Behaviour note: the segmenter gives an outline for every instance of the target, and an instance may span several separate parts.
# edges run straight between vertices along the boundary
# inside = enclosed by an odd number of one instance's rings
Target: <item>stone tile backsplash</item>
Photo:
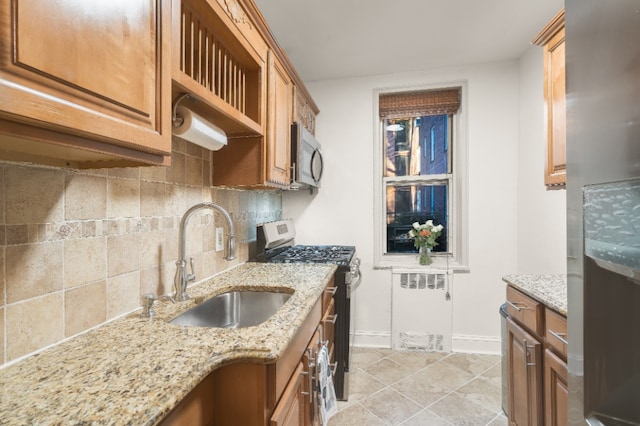
[[[186,255],[194,258],[197,281],[248,260],[250,243],[255,241],[256,224],[281,218],[282,202],[280,191],[256,190],[237,190],[211,186],[211,156],[216,154],[174,137],[171,166],[110,169],[78,170],[0,163],[0,366],[139,308],[141,294],[151,292],[161,295],[172,293],[178,249],[178,228],[182,215],[191,205],[205,201],[215,202],[229,211],[234,223],[238,248],[236,260],[228,262],[223,259],[223,252],[215,252],[215,226],[223,227],[226,237],[228,230],[220,213],[206,210],[190,219],[187,232]]]

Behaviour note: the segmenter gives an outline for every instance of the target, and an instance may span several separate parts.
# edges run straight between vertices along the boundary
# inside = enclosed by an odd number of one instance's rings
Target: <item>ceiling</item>
[[[563,6],[563,0],[254,0],[270,25],[273,34],[305,82],[341,78],[414,71],[515,59],[519,58],[528,48],[531,40]]]

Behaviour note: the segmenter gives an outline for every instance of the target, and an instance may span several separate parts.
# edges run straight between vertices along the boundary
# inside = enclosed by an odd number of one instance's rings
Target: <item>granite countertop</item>
[[[273,316],[261,325],[239,329],[224,329],[176,326],[165,322],[196,304],[194,300],[174,304],[166,298],[155,303],[156,317],[152,320],[140,317],[140,310],[76,337],[0,370],[0,424],[5,425],[97,424],[102,425],[156,425],[210,372],[223,365],[240,361],[274,363],[282,354],[335,272],[335,265],[246,263],[189,288],[191,298],[201,300],[232,289],[257,289],[272,288],[293,294],[286,304]]]
[[[566,316],[567,314],[567,280],[566,275],[560,274],[539,275],[527,274],[514,274],[504,276],[503,280],[538,301]]]

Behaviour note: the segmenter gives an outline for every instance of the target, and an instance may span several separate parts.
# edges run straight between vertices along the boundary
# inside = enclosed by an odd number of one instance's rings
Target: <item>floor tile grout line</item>
[[[487,426],[490,425],[490,424],[503,416],[506,418],[506,417],[505,413],[501,410],[492,420],[487,423]]]
[[[494,413],[494,418],[493,416],[492,420],[501,413],[500,412],[500,411],[497,412],[491,409],[472,400],[467,399],[464,394],[458,393],[456,389],[451,393],[455,393],[459,396],[464,399],[469,403],[477,406],[491,413]]]
[[[431,410],[428,409],[428,407],[425,407],[417,413],[405,420],[400,424],[400,426],[404,425],[410,420],[426,410],[430,413],[435,416],[443,422],[447,424],[447,425],[454,426],[453,424]]]
[[[358,405],[364,409],[367,412],[372,415],[386,425],[390,425],[388,422],[381,418],[363,405],[359,402],[356,404]]]
[[[425,405],[396,389],[392,386],[430,367],[434,366],[452,355],[452,354],[447,356],[404,377],[390,384],[385,383],[362,368],[359,369],[385,386],[383,388],[371,394],[367,395],[364,399],[379,393],[388,388],[389,388],[401,394],[401,395],[424,409],[428,409],[444,399],[455,393],[461,397],[467,399],[463,394],[457,392],[459,389],[469,384],[480,377],[489,370],[497,365],[497,363],[477,374],[467,381],[455,388],[449,391],[444,395],[432,403]],[[469,401],[469,402],[490,412],[493,413],[494,411],[488,407],[477,403],[473,401]],[[467,372],[463,369],[450,363],[446,363],[450,366],[460,370],[460,371]],[[372,365],[388,357],[386,357],[368,365]],[[397,364],[407,368],[400,363],[393,361]]]
[[[364,397],[363,401],[370,397],[380,393],[386,389],[390,389],[398,393],[408,400],[421,407],[421,411],[427,409],[431,412],[430,407],[431,407],[439,402],[455,393],[461,387],[474,380],[475,377],[469,381],[458,387],[449,391],[444,395],[431,403],[426,405],[416,400],[397,389],[393,387],[394,385],[411,376],[411,375],[405,377],[391,384],[387,384],[381,381],[374,376],[364,370],[361,370],[371,377],[378,381],[384,385],[384,387]],[[487,408],[472,401],[468,401],[474,404],[491,412],[493,412]],[[464,398],[464,395],[457,394],[459,395]],[[362,405],[360,400],[358,404]],[[415,417],[419,412],[414,415]],[[407,418],[405,422],[408,420]],[[437,415],[436,413],[433,414]]]
[[[440,419],[448,425],[453,425],[450,421],[430,409],[442,400],[455,394],[481,408],[493,415],[487,424],[487,426],[497,420],[501,419],[503,415],[501,410],[495,411],[491,408],[479,402],[467,398],[467,394],[459,390],[479,378],[490,381],[496,376],[485,376],[485,374],[501,364],[501,360],[496,361],[477,373],[451,362],[456,353],[450,353],[437,360],[418,358],[418,360],[433,361],[428,364],[414,371],[414,365],[407,365],[407,360],[403,358],[397,360],[392,357],[393,353],[381,352],[374,349],[369,351],[365,347],[363,353],[369,352],[372,357],[368,357],[369,360],[377,357],[378,359],[364,363],[360,366],[356,367],[363,376],[372,379],[382,387],[374,392],[362,394],[363,398],[351,404],[341,407],[341,411],[353,407],[358,406],[367,413],[373,416],[384,424],[389,425],[387,421],[381,418],[363,405],[367,399],[385,390],[389,390],[395,392],[414,404],[419,408],[418,412],[403,420],[401,424],[406,423],[423,412],[427,412]],[[413,399],[394,387],[398,383],[422,372],[426,369],[432,367],[437,368],[443,361],[449,366],[466,373],[471,373],[472,377],[433,402],[425,405]],[[364,369],[385,360],[408,371],[407,375],[391,383],[387,383]],[[474,358],[468,361],[473,365]],[[467,354],[472,356],[485,354]],[[481,366],[485,362],[481,360],[481,364],[476,366]],[[358,364],[354,361],[354,367]],[[433,382],[436,386],[439,382]]]
[[[454,354],[450,354],[445,357],[433,363],[419,369],[396,381],[392,383],[388,383],[384,382],[380,379],[367,371],[362,367],[355,367],[365,373],[370,377],[381,383],[387,387],[392,386],[404,380],[409,377],[417,374],[424,371],[425,369],[434,367],[437,364]],[[465,382],[459,386],[453,389],[451,392],[455,391],[464,386],[470,383],[474,380],[480,377],[485,373],[496,366],[498,364],[495,364],[490,367],[475,375],[469,380]],[[368,367],[385,359],[387,359],[405,368],[410,368],[386,356],[364,367]],[[451,367],[455,368],[463,372],[468,372],[454,364],[446,363]],[[468,373],[475,374],[470,372]]]

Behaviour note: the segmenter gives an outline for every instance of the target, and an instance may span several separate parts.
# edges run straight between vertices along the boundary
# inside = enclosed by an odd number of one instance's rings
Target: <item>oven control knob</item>
[[[359,273],[360,265],[361,261],[360,258],[355,258],[350,265],[350,272],[354,275],[358,275]]]

